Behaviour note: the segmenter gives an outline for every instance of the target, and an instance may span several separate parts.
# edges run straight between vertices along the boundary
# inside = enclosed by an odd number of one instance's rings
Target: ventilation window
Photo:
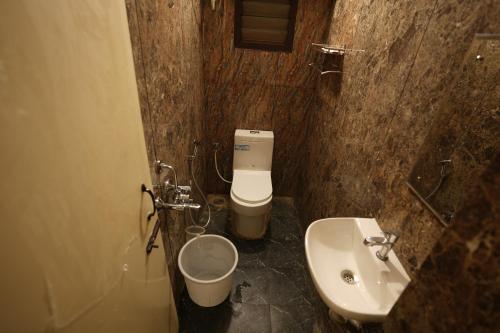
[[[235,46],[239,48],[245,48],[258,49],[272,51],[280,51],[291,52],[293,47],[293,41],[298,0],[235,0]]]

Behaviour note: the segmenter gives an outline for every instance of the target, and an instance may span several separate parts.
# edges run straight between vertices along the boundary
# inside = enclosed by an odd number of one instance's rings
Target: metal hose
[[[227,183],[231,184],[232,182],[233,181],[226,180],[221,174],[218,167],[217,156],[217,152],[219,148],[219,143],[214,143],[214,153],[215,167],[217,174],[221,180],[222,180]]]
[[[202,225],[200,225],[193,219],[191,209],[188,209],[190,218],[192,223],[195,225],[205,228],[208,226],[211,220],[211,209],[207,199],[205,195],[199,186],[195,178],[193,170],[193,161],[196,159],[197,155],[197,148],[200,142],[194,141],[194,148],[193,155],[188,156],[189,164],[188,163],[189,168],[189,172],[193,183],[204,201],[208,211],[208,217],[206,222]]]

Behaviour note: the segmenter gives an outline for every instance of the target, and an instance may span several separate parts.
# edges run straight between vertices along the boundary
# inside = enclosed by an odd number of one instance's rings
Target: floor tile
[[[233,277],[233,286],[230,296],[219,306],[211,308],[199,307],[190,300],[188,293],[184,290],[179,311],[181,332],[312,332],[317,322],[325,319],[318,316],[325,314],[325,306],[321,301],[315,290],[307,268],[304,249],[304,237],[296,211],[290,200],[275,198],[273,204],[270,225],[263,239],[251,241],[239,239],[231,234],[228,224],[230,216],[228,208],[213,211],[211,224],[207,232],[221,235],[232,241],[238,250],[239,261]],[[317,311],[320,306],[323,311]]]

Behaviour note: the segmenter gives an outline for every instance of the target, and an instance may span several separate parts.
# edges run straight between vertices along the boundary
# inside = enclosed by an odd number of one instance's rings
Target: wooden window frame
[[[295,26],[297,13],[298,1],[300,0],[290,0],[290,5],[289,20],[287,30],[287,37],[284,45],[275,45],[260,43],[251,43],[242,41],[242,15],[243,11],[242,4],[243,0],[234,0],[235,2],[234,36],[234,44],[236,48],[252,49],[257,50],[280,52],[284,52],[291,53],[293,50],[293,46],[295,31]]]

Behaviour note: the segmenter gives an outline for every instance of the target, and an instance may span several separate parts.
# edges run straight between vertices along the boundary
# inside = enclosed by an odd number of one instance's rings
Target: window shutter
[[[293,38],[295,26],[295,20],[297,8],[297,0],[235,0],[235,47],[259,49],[274,51],[284,51],[291,52],[293,45]]]

